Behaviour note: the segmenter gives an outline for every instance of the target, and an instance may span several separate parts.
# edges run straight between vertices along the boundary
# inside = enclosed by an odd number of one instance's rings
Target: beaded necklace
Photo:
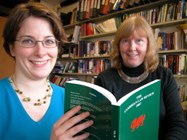
[[[47,86],[46,93],[44,96],[44,97],[41,98],[36,100],[32,99],[31,98],[24,95],[23,91],[22,91],[19,89],[17,87],[15,83],[14,78],[13,76],[10,76],[9,80],[11,84],[13,84],[15,88],[14,87],[15,92],[21,96],[22,96],[22,101],[25,102],[33,102],[33,105],[36,106],[41,106],[42,104],[46,104],[47,102],[47,98],[51,98],[52,94],[51,90],[51,86],[48,79],[46,82]]]

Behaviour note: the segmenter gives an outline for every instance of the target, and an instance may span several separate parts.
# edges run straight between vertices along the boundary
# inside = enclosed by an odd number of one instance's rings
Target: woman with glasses
[[[127,19],[121,24],[116,33],[114,38],[112,52],[112,61],[113,67],[101,73],[94,83],[101,86],[112,92],[116,98],[118,100],[125,95],[139,87],[156,79],[161,79],[160,106],[160,112],[159,135],[158,133],[159,140],[187,140],[187,126],[183,116],[183,112],[180,101],[179,96],[177,84],[170,69],[164,68],[166,67],[159,66],[159,60],[157,46],[151,27],[148,23],[143,17],[139,16],[132,16]],[[154,102],[152,108],[154,111]]]
[[[89,135],[89,133],[79,133],[79,132],[92,125],[93,121],[89,120],[80,124],[81,121],[89,116],[89,111],[75,116],[81,108],[78,106],[64,114],[64,89],[49,82],[48,77],[54,66],[55,65],[58,53],[58,49],[63,40],[67,40],[59,18],[55,13],[45,6],[39,3],[20,4],[12,10],[5,26],[3,34],[4,40],[4,48],[9,55],[15,59],[15,66],[14,73],[8,77],[0,80],[0,140],[47,140],[72,139],[77,140],[86,139]]]

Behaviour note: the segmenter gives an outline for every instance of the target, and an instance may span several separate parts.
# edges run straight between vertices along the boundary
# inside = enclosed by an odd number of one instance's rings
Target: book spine
[[[113,105],[112,108],[112,140],[118,140],[119,136],[119,119],[120,121],[119,116],[119,106]]]

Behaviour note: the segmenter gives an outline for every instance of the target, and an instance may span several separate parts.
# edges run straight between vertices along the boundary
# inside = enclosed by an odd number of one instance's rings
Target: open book
[[[95,122],[93,126],[85,130],[86,131],[90,132],[89,140],[133,140],[137,139],[148,140],[158,140],[159,117],[160,107],[160,80],[156,80],[144,85],[124,96],[117,102],[115,98],[112,93],[105,89],[99,86],[89,83],[81,81],[74,80],[72,81],[67,81],[65,84],[65,111],[67,111],[74,106],[81,105],[82,109],[80,113],[85,111],[89,111],[92,115],[87,119],[91,119]]]

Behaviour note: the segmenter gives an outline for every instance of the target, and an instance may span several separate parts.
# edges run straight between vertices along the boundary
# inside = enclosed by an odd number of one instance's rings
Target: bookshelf
[[[142,9],[151,9],[155,7],[162,6],[164,4],[168,3],[168,0],[159,0],[157,1],[141,5],[126,9],[118,11],[113,11],[115,12],[104,15],[98,15],[98,16],[93,18],[87,19],[80,21],[75,21],[74,23],[67,25],[64,26],[64,29],[67,30],[71,28],[74,28],[76,24],[77,25],[80,25],[84,23],[91,22],[96,22],[105,20],[116,16],[120,16],[124,14],[125,13],[133,13],[134,11],[139,12],[137,11],[142,11]]]
[[[110,13],[96,16],[92,18],[80,20],[75,22],[68,25],[65,25],[64,28],[67,33],[73,33],[74,30],[73,30],[75,26],[80,26],[84,24],[91,23],[97,24],[107,20],[111,18],[120,17],[120,19],[125,20],[125,18],[133,14],[142,13],[142,8],[144,12],[145,11],[150,11],[153,9],[162,9],[166,4],[169,7],[170,4],[178,3],[178,1],[174,0],[169,1],[167,0],[159,0],[152,2],[141,5],[136,6],[127,8],[122,10],[114,11]],[[184,17],[175,19],[170,21],[166,20],[158,22],[149,22],[154,31],[156,28],[160,28],[161,31],[165,32],[169,32],[173,31],[174,32],[179,30],[177,27],[178,25],[187,23],[187,16]],[[107,32],[89,35],[85,35],[79,36],[79,40],[82,41],[91,41],[95,42],[99,40],[101,41],[106,40],[112,40],[115,34],[115,31],[109,31],[111,32]],[[77,67],[79,66],[78,61],[98,60],[101,59],[110,59],[110,55],[108,53],[107,55],[95,56],[84,56],[74,55],[65,59],[60,58],[60,61],[66,63],[66,61],[70,61],[77,62]],[[73,77],[78,78],[84,81],[92,82],[93,78],[99,74],[94,72],[93,73],[89,72],[85,72],[81,73],[77,71],[77,72],[72,73],[67,72],[63,73],[58,73],[58,75],[62,76]],[[187,50],[186,46],[178,50],[173,49],[171,50],[160,50],[159,52],[160,56],[165,55],[178,55],[183,54],[187,55]],[[180,85],[187,85],[187,74],[174,74],[174,76],[179,84]],[[71,45],[65,44],[69,48],[78,48],[80,45],[80,41],[76,46],[75,45]],[[76,51],[80,51],[78,50],[73,50]]]
[[[114,12],[103,15],[99,15],[96,17],[91,18],[78,21],[75,21],[74,23],[67,25],[64,26],[65,31],[68,33],[73,33],[74,31],[74,27],[84,25],[82,24],[92,23],[96,24],[107,20],[113,18],[118,17],[122,20],[125,20],[126,16],[128,17],[130,15],[136,13],[141,13],[143,8],[143,11],[150,11],[153,9],[159,8],[162,9],[166,4],[170,5],[171,4],[178,3],[178,1],[174,0],[169,1],[167,0],[158,0],[153,2],[152,2],[141,5],[128,8],[123,10],[115,11]],[[154,31],[158,28],[159,28],[161,32],[172,32],[181,31],[178,27],[178,25],[187,23],[187,14],[186,16],[181,18],[176,18],[178,19],[168,21],[168,20],[157,22],[151,22],[150,24]],[[63,48],[64,47],[68,47],[71,51],[70,47],[75,49],[74,52],[79,51],[79,49],[77,50],[75,48],[79,48],[80,44],[81,41],[88,41],[88,42],[92,41],[94,42],[106,40],[112,40],[114,36],[116,31],[109,31],[109,32],[87,35],[80,35],[79,38],[79,43],[75,45],[76,44],[64,44]],[[66,64],[67,60],[69,62],[75,62],[77,67],[79,67],[79,61],[84,61],[89,64],[89,60],[109,60],[110,58],[110,54],[101,55],[97,56],[80,56],[76,54],[77,55],[72,55],[66,58],[59,58],[59,61]],[[100,73],[98,72],[79,72],[78,68],[73,72],[62,72],[56,73],[57,76],[62,77],[78,78],[78,79],[89,82],[93,82],[93,79]],[[186,92],[187,94],[187,68],[185,69],[186,73],[174,73],[174,76],[179,86],[179,91],[182,105],[184,106],[184,100],[186,106],[186,101],[185,101],[187,97]],[[184,43],[180,49],[172,49],[164,50],[160,49],[159,51],[159,55],[161,56],[176,55],[181,56],[179,55],[183,54],[187,57],[187,47]],[[185,93],[180,92],[183,90],[183,89],[185,85]],[[185,107],[184,109],[186,114],[187,114]],[[182,43],[183,42],[185,41],[181,39]],[[185,63],[185,68],[187,64],[187,63]],[[72,8],[67,8],[70,9],[74,9]]]

